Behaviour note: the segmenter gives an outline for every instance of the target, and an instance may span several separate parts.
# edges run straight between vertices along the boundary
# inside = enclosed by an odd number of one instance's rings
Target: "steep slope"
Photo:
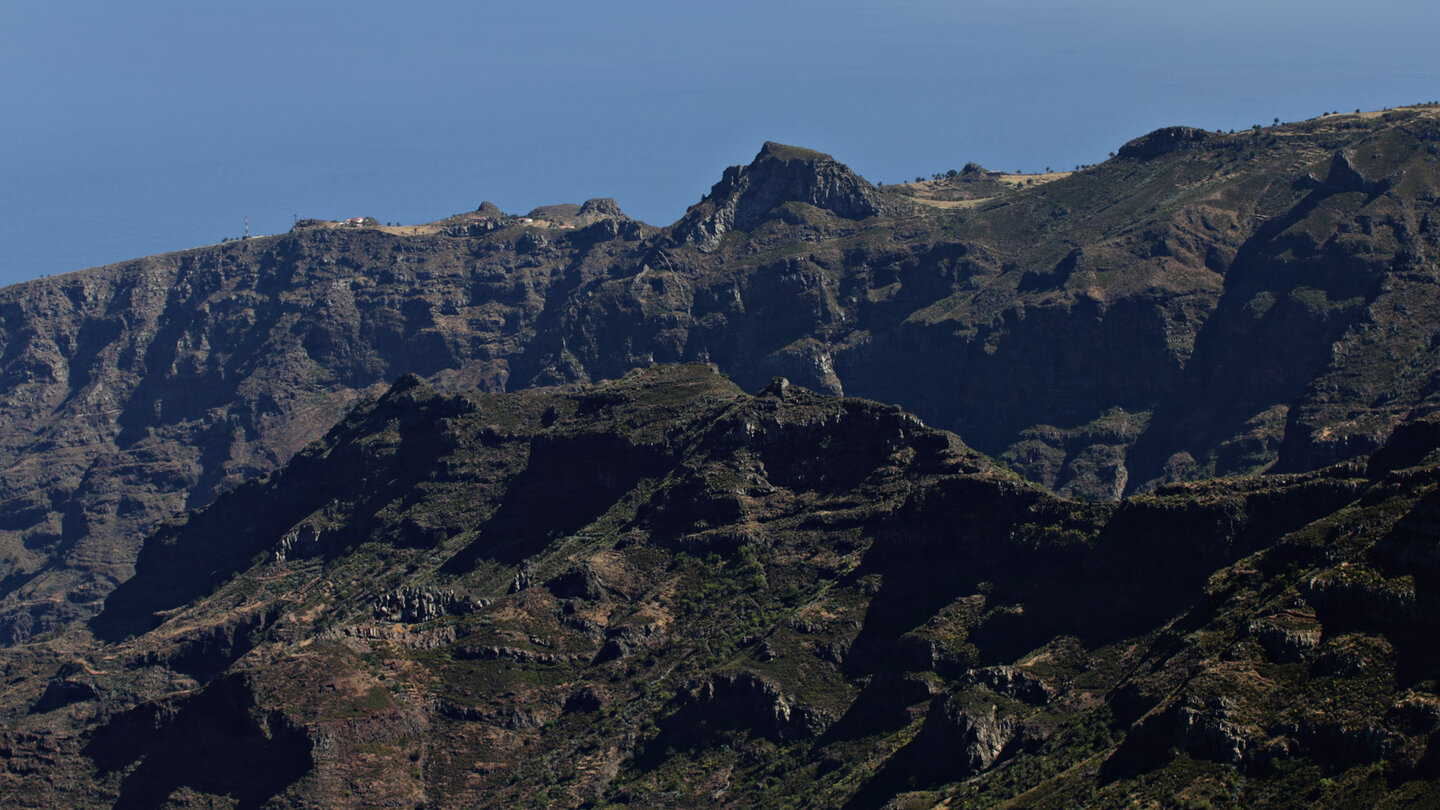
[[[535,338],[553,364],[570,357],[593,377],[616,377],[637,353],[631,323],[648,323],[655,357],[695,357],[714,361],[750,391],[777,373],[819,390],[859,394],[904,405],[933,425],[945,426],[1059,493],[1109,499],[1171,481],[1268,469],[1309,470],[1378,447],[1394,425],[1435,410],[1436,269],[1440,256],[1440,124],[1432,107],[1377,115],[1341,116],[1228,136],[1177,127],[1138,139],[1105,164],[966,208],[861,220],[801,202],[781,204],[746,233],[658,249],[634,278],[598,279]],[[719,187],[692,215],[707,223],[712,199],[733,200]]]
[[[622,215],[603,216],[553,249],[539,232],[516,225],[496,232],[462,222],[434,234],[400,237],[372,229],[299,228],[291,234],[162,256],[11,287],[0,301],[0,366],[6,398],[0,408],[0,541],[8,637],[21,638],[90,612],[113,586],[129,576],[140,537],[166,518],[211,501],[217,493],[271,469],[329,428],[361,393],[408,370],[432,376],[443,385],[504,388],[514,360],[522,354],[556,278],[590,262],[604,267],[612,253],[646,231]]]
[[[1421,422],[1369,460],[1313,473],[1174,486],[1115,505],[1062,502],[894,407],[815,394],[777,380],[753,398],[705,366],[659,366],[593,389],[441,395],[412,375],[360,408],[280,471],[162,529],[145,544],[135,577],[114,592],[90,629],[6,650],[0,797],[20,806],[377,806],[880,806],[888,802],[1028,807],[1200,803],[1245,807],[1433,802],[1440,728],[1433,552],[1440,430]]]
[[[661,230],[628,220],[610,200],[537,209],[528,223],[490,206],[424,228],[332,227],[306,222],[289,234],[176,253],[19,285],[0,292],[0,633],[14,642],[92,614],[106,594],[129,576],[140,538],[161,522],[279,464],[328,427],[362,394],[411,371],[449,392],[477,385],[492,391],[615,378],[655,362],[709,360],[750,392],[780,374],[810,388],[898,403],[1063,496],[1103,500],[1209,475],[1312,469],[1374,450],[1395,426],[1434,412],[1437,400],[1440,121],[1431,107],[1348,115],[1229,135],[1172,127],[1135,140],[1103,165],[950,209],[878,190],[827,155],[769,143],[749,166],[733,168],[677,225]]]

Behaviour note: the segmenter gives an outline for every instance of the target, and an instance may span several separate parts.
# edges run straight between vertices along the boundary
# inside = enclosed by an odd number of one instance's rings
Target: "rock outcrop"
[[[808,707],[797,706],[781,692],[777,685],[750,672],[717,673],[682,690],[676,697],[677,709],[662,730],[662,740],[668,745],[693,746],[709,742],[709,737],[720,730],[744,730],[778,742],[817,737],[825,728],[829,720]]]
[[[1173,126],[1159,129],[1126,143],[1117,151],[1116,156],[1122,159],[1144,160],[1158,157],[1178,150],[1198,148],[1209,137],[1209,133],[1202,129],[1180,126]]]
[[[409,624],[420,623],[451,615],[463,615],[485,606],[486,602],[448,589],[421,588],[407,586],[382,595],[375,601],[374,616],[379,620]]]
[[[624,219],[630,219],[624,213],[616,201],[612,198],[593,198],[583,202],[578,211],[577,216],[582,219],[597,219],[601,218]]]
[[[676,238],[695,244],[703,251],[714,251],[728,231],[749,231],[765,220],[778,216],[776,209],[784,203],[805,203],[842,218],[856,220],[900,211],[902,204],[881,194],[869,183],[829,156],[812,150],[767,142],[751,164],[727,168],[721,180],[701,202],[690,210],[675,227]]]

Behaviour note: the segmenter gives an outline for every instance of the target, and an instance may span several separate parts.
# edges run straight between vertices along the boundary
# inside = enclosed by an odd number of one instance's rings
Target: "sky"
[[[216,242],[243,234],[283,233],[297,217],[362,217],[407,224],[431,221],[492,201],[508,212],[612,196],[629,215],[656,225],[669,225],[707,192],[726,166],[749,162],[767,139],[828,152],[874,182],[898,182],[976,162],[992,169],[1034,171],[1100,162],[1127,140],[1169,124],[1224,129],[1440,99],[1439,4],[1431,0],[1215,0],[1201,4],[1129,0],[732,0],[724,4],[645,0],[527,2],[315,0],[297,2],[16,0],[0,25],[0,285]]]

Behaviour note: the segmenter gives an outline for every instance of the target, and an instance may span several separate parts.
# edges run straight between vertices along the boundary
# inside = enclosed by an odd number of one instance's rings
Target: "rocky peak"
[[[1360,189],[1370,184],[1362,172],[1354,166],[1351,153],[1344,149],[1336,151],[1333,155],[1330,168],[1324,183],[1329,186],[1345,190]]]
[[[1348,149],[1339,149],[1334,152],[1326,175],[1323,180],[1319,179],[1312,173],[1303,178],[1299,183],[1301,187],[1318,189],[1323,193],[1340,193],[1352,191],[1358,191],[1371,195],[1382,193],[1391,186],[1390,178],[1375,180],[1367,177],[1363,171],[1355,165],[1353,151]]]
[[[748,230],[769,219],[776,208],[786,202],[801,202],[820,208],[847,219],[859,219],[894,212],[894,204],[887,200],[867,181],[828,155],[812,150],[767,141],[757,156],[748,166],[733,166],[725,170],[721,180],[701,202],[689,210],[676,227],[676,239],[696,244],[706,251],[715,249],[727,231]]]
[[[624,219],[630,219],[621,209],[617,202],[612,198],[592,198],[584,202],[580,207],[578,214],[580,218],[591,217],[597,218],[606,217]]]

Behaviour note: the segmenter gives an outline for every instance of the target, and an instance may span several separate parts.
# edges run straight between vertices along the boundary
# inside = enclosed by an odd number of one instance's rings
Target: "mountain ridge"
[[[874,188],[830,157],[772,143],[749,166],[728,170],[707,199],[666,230],[640,224],[597,202],[574,229],[557,206],[552,224],[525,223],[492,207],[417,230],[323,225],[69,274],[0,290],[0,616],[6,638],[17,642],[93,614],[109,591],[128,578],[142,537],[168,519],[282,463],[336,422],[350,405],[406,372],[417,372],[444,390],[502,390],[613,379],[654,362],[709,361],[753,392],[779,374],[813,390],[896,402],[1061,495],[1104,500],[1208,475],[1315,469],[1380,448],[1394,426],[1425,416],[1440,405],[1436,352],[1436,122],[1432,108],[1415,108],[1368,116],[1337,116],[1235,134],[1186,135],[1184,149],[1150,150],[960,208],[940,209]],[[687,239],[686,223],[725,223],[731,217],[719,241]]]
[[[1298,796],[1335,804],[1419,804],[1433,798],[1440,733],[1433,538],[1440,453],[1434,421],[1418,423],[1383,454],[1309,473],[1173,484],[1116,504],[1063,501],[892,405],[819,394],[779,380],[749,395],[707,365],[655,366],[594,387],[444,394],[413,374],[366,402],[274,474],[241,486],[149,538],[134,577],[87,626],[0,653],[11,688],[0,703],[0,788],[31,806],[414,804],[482,807],[529,801],[568,806],[778,806],[803,795],[824,806],[879,807],[897,804],[1057,807],[1200,801],[1229,806],[1291,807]]]

